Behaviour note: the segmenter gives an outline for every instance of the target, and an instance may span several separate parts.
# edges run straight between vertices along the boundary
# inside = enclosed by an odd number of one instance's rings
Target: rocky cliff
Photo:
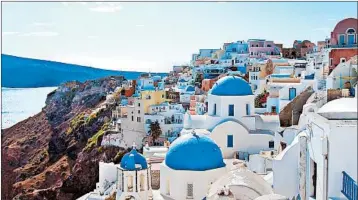
[[[101,147],[100,145],[103,135],[108,128],[113,106],[105,103],[106,94],[112,91],[121,84],[123,77],[115,76],[82,83],[78,82],[67,82],[48,95],[45,106],[40,113],[4,130],[2,134],[2,154],[1,167],[2,179],[1,188],[2,192],[1,196],[3,200],[14,199],[75,199],[88,192],[93,190],[98,179],[98,162],[101,161],[118,163],[126,150],[115,147]]]

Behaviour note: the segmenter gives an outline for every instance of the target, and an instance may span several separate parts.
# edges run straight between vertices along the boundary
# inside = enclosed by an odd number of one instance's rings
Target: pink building
[[[357,43],[358,19],[352,18],[348,18],[343,20],[338,23],[337,24],[334,29],[331,33],[331,39],[327,41],[329,46],[333,47],[356,46],[357,46]]]
[[[280,55],[280,48],[279,48],[275,45],[273,41],[267,41],[263,39],[249,39],[248,42],[249,47],[249,51],[250,57],[266,57],[269,55]]]

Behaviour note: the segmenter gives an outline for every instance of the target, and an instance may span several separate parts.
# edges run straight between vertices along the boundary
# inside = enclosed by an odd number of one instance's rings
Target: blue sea
[[[2,87],[2,104],[1,108],[2,128],[3,129],[10,127],[15,124],[23,120],[40,112],[45,105],[45,101],[48,93],[56,89],[56,87],[51,87],[29,88],[6,88]]]

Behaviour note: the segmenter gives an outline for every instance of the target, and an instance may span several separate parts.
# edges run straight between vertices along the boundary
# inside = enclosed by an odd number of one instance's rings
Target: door
[[[296,88],[290,88],[289,91],[289,100],[291,100],[295,98],[296,96]]]
[[[354,38],[355,40],[353,33],[352,35],[348,35],[348,43],[349,45],[354,44]]]

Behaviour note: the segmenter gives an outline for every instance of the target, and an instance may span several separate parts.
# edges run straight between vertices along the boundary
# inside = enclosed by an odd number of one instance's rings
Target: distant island
[[[17,88],[51,87],[58,86],[62,83],[69,81],[78,81],[83,82],[87,80],[91,80],[109,76],[116,76],[121,75],[128,79],[135,79],[143,72],[129,71],[124,71],[108,70],[72,64],[36,59],[19,57],[11,55],[1,54],[2,62],[1,60],[2,70],[2,87]],[[168,75],[165,73],[155,73],[153,74],[163,76]]]

